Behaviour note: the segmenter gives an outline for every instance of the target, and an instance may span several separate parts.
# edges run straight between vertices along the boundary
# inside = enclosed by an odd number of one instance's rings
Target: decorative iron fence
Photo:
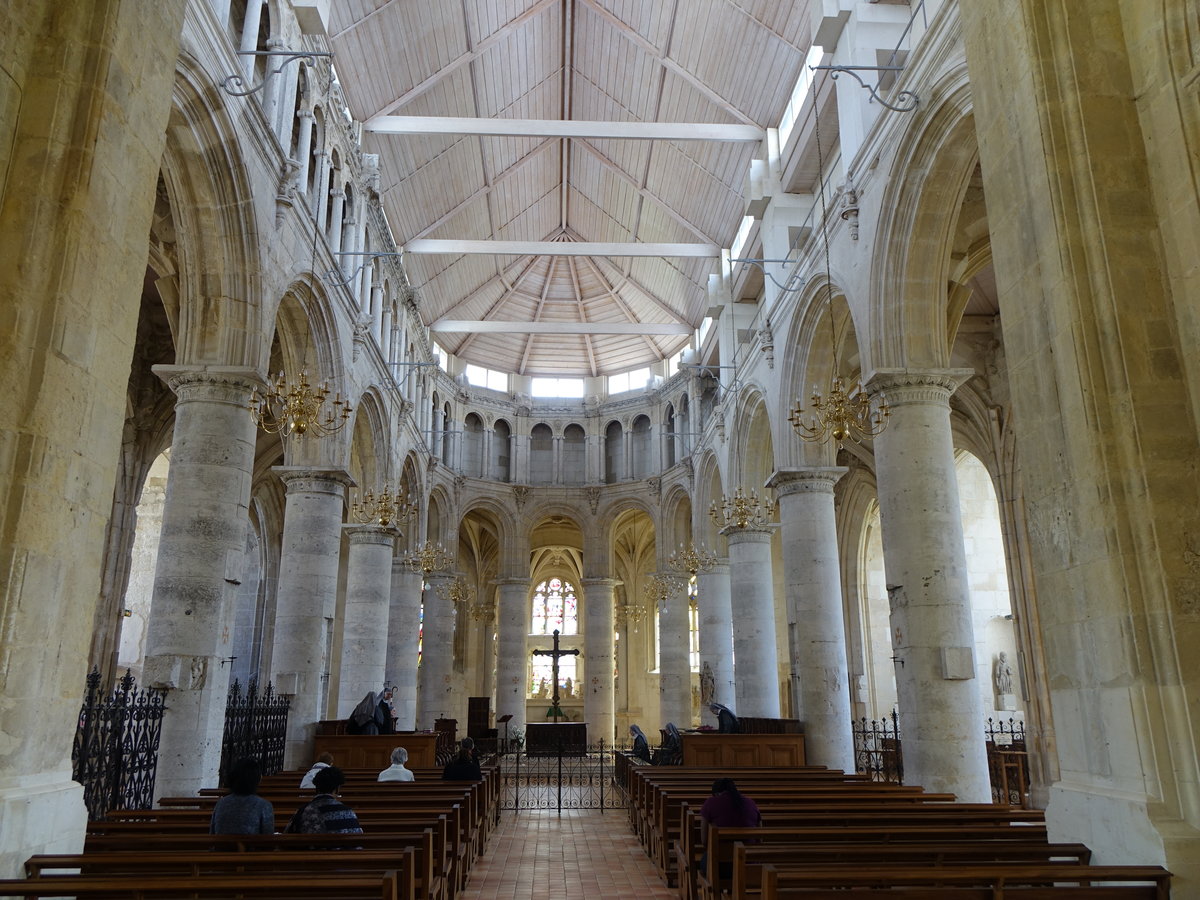
[[[529,809],[553,810],[590,809],[624,809],[624,799],[613,784],[615,748],[602,741],[588,747],[585,753],[569,753],[561,747],[557,753],[528,756],[520,750],[498,757],[502,777],[501,808],[514,810]]]
[[[856,766],[856,771],[869,773],[872,781],[881,782],[903,783],[903,763],[898,725],[898,713],[894,709],[888,718],[868,721],[865,717],[852,723]]]
[[[988,718],[984,728],[993,802],[1023,808],[1028,807],[1029,771],[1024,722],[1013,719],[998,721]],[[857,771],[870,773],[872,781],[903,783],[903,763],[897,713],[894,709],[888,718],[869,721],[865,718],[852,723]]]
[[[290,702],[287,697],[275,695],[271,682],[260,695],[256,679],[250,679],[244,694],[239,681],[235,680],[230,688],[226,708],[220,773],[222,786],[227,783],[227,776],[232,764],[243,757],[252,757],[259,761],[263,774],[275,774],[282,770]]]
[[[99,820],[113,810],[149,808],[152,804],[162,720],[166,696],[164,691],[137,688],[129,670],[108,694],[101,687],[102,677],[97,667],[86,678],[87,689],[81,709],[72,752],[73,778],[84,787],[84,797],[90,820]]]
[[[1028,757],[1024,722],[1011,719],[1004,721],[995,721],[989,717],[985,727],[987,754],[992,791],[993,802],[1023,808],[1027,806],[1029,779]]]

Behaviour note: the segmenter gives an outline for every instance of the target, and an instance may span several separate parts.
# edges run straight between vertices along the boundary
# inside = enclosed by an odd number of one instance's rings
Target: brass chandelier
[[[733,527],[738,528],[759,527],[769,524],[775,508],[774,502],[768,499],[759,497],[755,491],[746,494],[740,486],[732,496],[722,495],[720,501],[714,500],[710,505],[709,511],[710,519],[717,528]]]
[[[668,557],[668,564],[676,572],[690,576],[694,576],[701,572],[706,572],[712,569],[717,563],[717,557],[702,547],[697,547],[694,543],[690,543],[686,548],[681,544],[677,552]]]
[[[440,542],[435,544],[427,540],[423,545],[405,554],[401,559],[402,564],[411,572],[418,573],[427,576],[435,572],[447,571],[454,562],[454,558]]]
[[[378,495],[369,489],[351,504],[351,513],[360,523],[386,526],[403,523],[414,517],[416,510],[416,504],[398,490],[393,494],[390,485],[386,485]]]
[[[447,584],[438,589],[439,595],[450,602],[455,606],[462,604],[473,604],[476,598],[476,592],[460,574]]]
[[[306,372],[301,371],[298,383],[289,385],[282,371],[268,383],[265,393],[260,394],[258,388],[253,389],[248,407],[257,426],[267,433],[278,434],[283,438],[312,436],[322,437],[335,433],[345,426],[352,412],[351,404],[339,394],[326,406],[330,391],[328,381],[311,386]]]
[[[832,369],[833,375],[829,393],[826,398],[815,387],[810,399],[810,412],[806,415],[803,405],[798,399],[788,418],[797,434],[806,442],[823,442],[831,438],[842,445],[849,440],[858,441],[878,435],[887,427],[890,409],[881,397],[877,405],[857,381],[847,392],[839,370],[839,352],[841,343],[835,322],[828,231],[828,213],[825,194],[824,167],[817,96],[819,91],[813,90],[814,128],[818,161],[818,182],[821,206],[821,230],[825,267],[825,299],[830,325]]]

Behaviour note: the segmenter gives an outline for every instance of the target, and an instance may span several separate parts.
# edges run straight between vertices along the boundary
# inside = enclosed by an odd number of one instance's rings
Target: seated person
[[[276,829],[272,803],[255,794],[261,778],[261,771],[258,761],[252,758],[241,758],[231,766],[228,778],[231,793],[220,798],[214,807],[210,823],[209,834],[273,834]]]
[[[300,789],[310,789],[314,788],[313,779],[317,772],[334,764],[332,754],[326,752],[319,755],[317,760],[304,776],[300,784]]]
[[[295,813],[285,830],[286,833],[364,833],[355,813],[336,798],[335,793],[345,782],[345,775],[339,767],[328,766],[314,775],[314,786],[318,793],[314,798]]]
[[[714,781],[710,796],[700,809],[701,827],[701,844],[707,847],[709,828],[714,825],[720,827],[758,827],[762,825],[761,815],[755,802],[739,792],[733,779],[729,778],[721,778]],[[732,862],[721,862],[719,874],[722,879],[732,878]],[[701,860],[701,873],[707,872],[707,849]]]
[[[710,711],[718,720],[718,733],[731,734],[741,733],[740,723],[733,711],[723,704],[715,702],[710,704]]]
[[[651,753],[647,737],[638,725],[634,724],[630,726],[630,733],[633,738],[633,743],[632,752],[635,757],[642,760],[648,764],[651,760]]]
[[[478,762],[473,739],[465,736],[460,743],[458,755],[444,768],[442,776],[443,780],[482,780],[482,772]]]
[[[378,782],[415,782],[415,774],[404,765],[408,759],[408,754],[406,749],[402,747],[395,747],[391,753],[391,765],[386,769],[380,772],[377,779]]]

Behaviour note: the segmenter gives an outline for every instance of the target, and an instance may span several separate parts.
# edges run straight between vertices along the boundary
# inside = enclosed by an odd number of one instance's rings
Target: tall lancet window
[[[531,634],[548,635],[557,630],[564,635],[573,635],[578,633],[577,600],[573,585],[558,578],[551,578],[540,583],[535,589],[532,600],[532,621]]]

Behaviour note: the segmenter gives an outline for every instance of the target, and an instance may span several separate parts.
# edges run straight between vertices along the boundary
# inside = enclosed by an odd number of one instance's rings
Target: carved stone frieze
[[[519,511],[523,509],[530,495],[531,491],[530,487],[526,485],[513,485],[513,493],[517,508]]]
[[[601,497],[601,488],[596,486],[584,487],[584,492],[592,514],[594,515],[597,513],[599,504]]]

